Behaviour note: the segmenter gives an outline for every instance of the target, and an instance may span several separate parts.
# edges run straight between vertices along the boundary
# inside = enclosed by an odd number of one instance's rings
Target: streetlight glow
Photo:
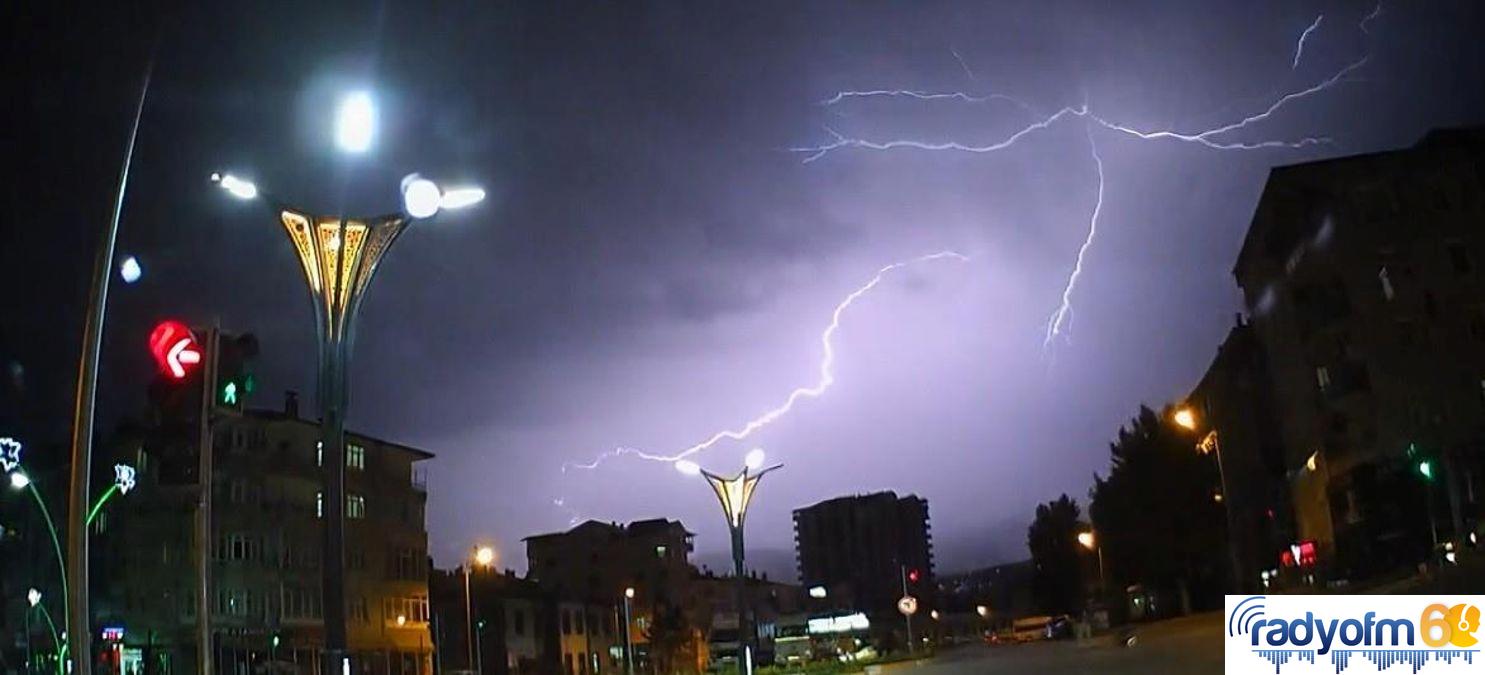
[[[495,552],[493,548],[488,546],[478,547],[474,555],[474,561],[479,565],[487,567],[493,564],[495,557]]]
[[[211,179],[234,197],[245,200],[255,199],[258,195],[258,191],[256,185],[250,181],[245,180],[229,174],[212,173]]]
[[[436,184],[414,172],[402,180],[402,189],[404,209],[409,216],[420,219],[431,217],[438,212],[441,206],[443,197]]]
[[[976,612],[979,616],[983,618],[988,616],[989,612],[989,608],[985,605],[978,605],[976,608]]]
[[[744,461],[745,466],[749,469],[755,470],[761,467],[765,461],[766,455],[762,448],[754,448],[746,454]]]
[[[30,485],[31,482],[28,476],[24,472],[16,471],[10,474],[10,483],[13,488],[18,490],[23,489]]]
[[[1095,543],[1095,537],[1093,531],[1086,531],[1078,533],[1077,538],[1078,543],[1090,550],[1094,549]]]
[[[443,192],[440,198],[439,207],[443,209],[456,209],[466,207],[483,201],[486,195],[483,189],[476,187],[457,187]]]
[[[27,599],[31,607],[34,607],[38,605],[42,597],[41,592],[35,588],[30,588],[27,593]]]
[[[363,90],[346,95],[340,102],[335,119],[335,138],[337,146],[345,152],[357,154],[364,153],[371,147],[376,132],[376,108],[370,95]]]
[[[1184,407],[1177,410],[1173,415],[1173,419],[1176,424],[1189,430],[1194,430],[1198,427],[1195,415],[1192,409],[1188,407]]]
[[[624,591],[624,596],[629,599],[633,599],[635,596],[635,589],[632,587],[626,587]]]
[[[142,269],[135,256],[129,255],[124,258],[120,265],[120,275],[122,280],[128,284],[132,284],[138,281],[142,275]]]
[[[701,467],[695,462],[683,459],[675,461],[673,465],[677,471],[683,474],[691,476],[701,475]]]

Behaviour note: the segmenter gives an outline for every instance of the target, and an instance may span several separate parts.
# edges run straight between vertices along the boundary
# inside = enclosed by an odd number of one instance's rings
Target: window
[[[243,617],[260,615],[262,609],[260,600],[258,596],[244,589],[227,588],[223,587],[217,589],[214,613],[221,615]]]
[[[215,559],[221,561],[256,561],[262,559],[262,543],[260,539],[240,533],[225,534],[218,537],[215,552]]]
[[[517,636],[523,636],[525,632],[525,614],[524,610],[518,608],[513,610],[512,621],[513,634]],[[1482,380],[1482,386],[1485,386],[1485,380]]]
[[[418,580],[425,578],[424,567],[425,554],[420,549],[395,547],[390,550],[387,561],[387,577],[392,580]]]
[[[286,585],[281,588],[280,597],[281,617],[287,619],[317,619],[321,617],[320,593],[318,588],[292,585]]]
[[[561,612],[561,631],[563,635],[570,635],[572,632],[572,625],[571,614],[569,610],[563,609]]]
[[[364,471],[365,465],[365,448],[359,444],[348,444],[346,456],[346,467]]]
[[[429,616],[428,598],[424,596],[413,596],[411,597],[402,597],[386,598],[384,608],[385,620],[389,623],[396,623],[399,617],[405,617],[406,622],[413,623],[427,623]]]
[[[655,551],[657,558],[663,559],[666,557],[667,549],[666,545],[658,545],[655,547]]]
[[[586,620],[586,609],[574,612],[575,620],[575,633],[580,635],[585,634],[587,621]]]
[[[1330,386],[1331,382],[1330,374],[1327,367],[1321,366],[1315,369],[1317,383],[1321,391],[1325,391]]]
[[[1461,276],[1471,274],[1473,267],[1467,248],[1462,242],[1451,242],[1447,244],[1447,251],[1450,259],[1451,265],[1456,274]]]
[[[1395,296],[1395,291],[1390,278],[1388,267],[1384,266],[1379,269],[1378,276],[1385,300],[1391,301]]]
[[[353,519],[362,519],[366,517],[366,504],[364,496],[352,494],[347,496],[346,517]]]
[[[317,467],[323,466],[323,441],[316,441],[316,457],[315,462]]]
[[[317,518],[323,518],[323,492],[317,492],[316,497],[315,512]]]
[[[364,596],[358,596],[350,601],[348,609],[349,618],[359,622],[365,623],[370,621],[368,608],[366,600]]]

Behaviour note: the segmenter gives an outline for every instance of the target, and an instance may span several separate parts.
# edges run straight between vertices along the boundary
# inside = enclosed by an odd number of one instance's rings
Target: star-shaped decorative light
[[[115,483],[121,493],[125,494],[135,486],[135,469],[130,466],[122,464],[118,464],[114,466],[115,476]]]
[[[0,469],[7,473],[19,466],[22,444],[10,437],[0,437]]]

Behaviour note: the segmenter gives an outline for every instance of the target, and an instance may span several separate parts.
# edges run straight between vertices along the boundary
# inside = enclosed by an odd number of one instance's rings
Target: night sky
[[[138,285],[113,285],[102,374],[102,428],[141,409],[152,365],[143,344],[152,322],[169,317],[255,332],[263,345],[256,406],[277,407],[286,388],[313,402],[314,328],[297,260],[268,212],[227,198],[206,177],[229,169],[308,209],[374,214],[396,209],[398,180],[413,170],[445,183],[481,183],[491,195],[480,207],[414,225],[386,260],[360,316],[350,427],[430,451],[429,549],[446,566],[477,540],[497,543],[507,567],[525,568],[520,537],[567,527],[571,519],[681,518],[707,560],[727,548],[722,519],[706,486],[659,463],[622,455],[590,470],[561,468],[622,447],[670,455],[782,404],[794,388],[815,386],[832,309],[886,265],[945,250],[971,257],[918,262],[890,272],[840,316],[832,385],[743,442],[725,441],[691,458],[716,471],[733,471],[755,445],[786,466],[763,483],[748,523],[749,545],[766,564],[792,548],[790,510],[841,494],[891,489],[929,499],[940,571],[1020,559],[1034,503],[1068,492],[1082,501],[1117,429],[1140,405],[1177,399],[1198,379],[1242,304],[1229,272],[1269,167],[1410,145],[1429,129],[1485,122],[1485,13],[1476,2],[1383,2],[1356,3],[1087,1],[978,3],[389,3],[306,9],[304,3],[100,8],[69,13],[7,6],[4,51],[10,65],[7,204],[0,245],[0,430],[40,447],[65,440],[92,251],[108,215],[136,90],[153,52],[155,65],[118,246],[145,267]],[[351,160],[334,152],[329,123],[339,94],[367,87],[381,104],[381,129],[373,152]],[[1263,112],[1282,97],[1325,81],[1365,57],[1331,85],[1218,138],[1225,143],[1332,139],[1300,148],[1218,149],[1173,138],[1145,140],[1108,126],[1195,133]],[[1060,334],[1046,340],[1099,195],[1093,146],[1102,160],[1105,195]],[[870,146],[848,142],[995,145],[1068,106],[1090,113],[1065,115],[996,152]],[[825,105],[840,92],[876,90],[965,94],[974,99],[852,95]],[[1297,62],[1297,40],[1322,15]],[[793,151],[848,141],[823,155]]]

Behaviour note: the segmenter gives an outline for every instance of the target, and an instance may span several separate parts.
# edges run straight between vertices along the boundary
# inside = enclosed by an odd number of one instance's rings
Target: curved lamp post
[[[324,491],[324,540],[322,601],[325,630],[324,673],[347,672],[344,548],[345,491],[344,425],[348,386],[348,365],[354,340],[355,319],[372,278],[387,251],[413,220],[430,218],[440,210],[462,208],[482,201],[486,193],[480,188],[466,187],[445,190],[414,172],[402,180],[402,212],[366,217],[338,215],[319,215],[278,202],[263,192],[252,182],[230,174],[214,173],[211,181],[237,199],[262,201],[269,206],[295,249],[313,303],[319,347],[319,395]]]
[[[777,465],[762,469],[765,458],[764,452],[756,447],[746,455],[744,469],[734,477],[726,478],[706,471],[693,461],[682,459],[673,464],[682,474],[703,476],[716,494],[726,518],[730,535],[736,585],[739,640],[738,666],[740,675],[751,675],[753,668],[752,661],[756,636],[753,631],[746,600],[746,581],[744,575],[744,525],[746,512],[757,486],[762,476],[783,466]]]

